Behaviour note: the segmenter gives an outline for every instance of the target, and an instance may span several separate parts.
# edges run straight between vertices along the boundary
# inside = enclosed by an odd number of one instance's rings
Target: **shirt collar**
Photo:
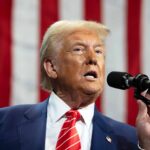
[[[48,114],[50,118],[51,122],[55,123],[57,121],[68,111],[71,109],[66,103],[53,92],[52,92],[50,97],[49,99],[48,110]],[[79,109],[78,110],[80,113],[86,125],[89,126],[91,124],[94,113],[94,103],[91,104],[86,107]]]
[[[92,120],[94,113],[94,103],[91,104],[85,107],[78,110],[82,116],[84,121],[87,126],[90,126],[91,122],[92,124]]]
[[[48,110],[48,114],[52,123],[54,123],[60,119],[66,112],[70,110],[70,107],[60,98],[53,92],[52,92],[50,97],[49,99]]]

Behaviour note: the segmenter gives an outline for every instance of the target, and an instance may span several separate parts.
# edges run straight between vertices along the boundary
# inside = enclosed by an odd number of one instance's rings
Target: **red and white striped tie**
[[[81,149],[81,145],[78,133],[77,132],[75,125],[76,121],[80,119],[81,115],[80,114],[77,110],[71,110],[66,113],[67,120],[64,123],[60,132],[56,146],[56,150],[79,150]]]

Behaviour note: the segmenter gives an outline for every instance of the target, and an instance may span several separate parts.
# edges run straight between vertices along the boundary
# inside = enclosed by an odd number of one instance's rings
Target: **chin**
[[[94,95],[99,96],[101,94],[102,90],[101,89],[91,88],[86,89],[88,88],[84,89],[84,93],[88,95]]]

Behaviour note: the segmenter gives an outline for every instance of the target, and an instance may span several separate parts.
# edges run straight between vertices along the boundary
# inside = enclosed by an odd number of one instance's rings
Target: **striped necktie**
[[[59,135],[58,140],[56,146],[56,150],[80,150],[81,148],[81,146],[79,136],[76,129],[75,125],[76,121],[80,119],[81,115],[80,114],[77,110],[71,110],[67,112],[66,115],[67,118],[63,125]]]

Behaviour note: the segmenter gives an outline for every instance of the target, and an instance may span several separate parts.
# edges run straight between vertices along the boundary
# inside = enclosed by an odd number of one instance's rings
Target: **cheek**
[[[104,61],[100,61],[99,66],[100,78],[101,82],[104,82],[105,78],[105,62]]]
[[[71,72],[76,72],[78,69],[79,71],[83,63],[84,59],[84,58],[80,56],[81,57],[77,56],[71,56],[69,57],[70,56],[66,57],[63,61],[63,62],[66,67],[66,69],[71,70]]]
[[[105,64],[102,64],[102,68],[101,68],[103,76],[105,77]]]
[[[81,67],[82,69],[81,65],[82,67],[82,61],[80,59],[71,57],[72,58],[66,58],[60,61],[59,62],[56,67],[56,71],[58,72],[58,75],[62,76],[67,74],[68,77],[71,78],[70,80],[74,78],[74,77],[78,77],[75,75],[81,73]]]
[[[104,75],[105,71],[105,60],[106,59],[102,58],[98,61],[98,65],[100,68],[101,74],[103,72]]]

